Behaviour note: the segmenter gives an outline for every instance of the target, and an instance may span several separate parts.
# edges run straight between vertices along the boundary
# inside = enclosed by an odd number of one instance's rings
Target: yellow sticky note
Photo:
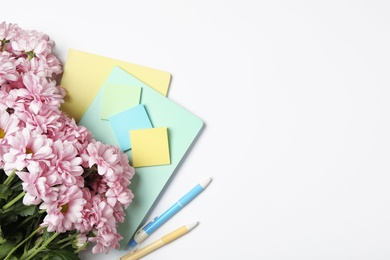
[[[131,63],[93,54],[72,49],[69,49],[61,82],[61,86],[65,88],[67,92],[65,102],[61,106],[61,110],[63,111],[78,122],[84,114],[92,102],[101,87],[113,69],[116,65],[157,91],[165,97],[167,94],[171,78],[171,74],[167,72]]]
[[[153,128],[133,130],[130,131],[130,138],[132,145],[132,150],[133,166],[136,167],[171,164],[170,163],[170,157],[167,127],[160,127],[158,128]]]

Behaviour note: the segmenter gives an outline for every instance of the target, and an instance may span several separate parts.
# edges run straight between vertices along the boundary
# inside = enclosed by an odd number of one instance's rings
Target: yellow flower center
[[[0,128],[0,139],[4,138],[5,137],[5,133],[3,129]]]
[[[61,209],[61,213],[66,213],[68,209],[68,204],[63,204],[65,205],[62,205]]]
[[[33,152],[30,148],[26,148],[26,154],[32,154],[33,156]]]

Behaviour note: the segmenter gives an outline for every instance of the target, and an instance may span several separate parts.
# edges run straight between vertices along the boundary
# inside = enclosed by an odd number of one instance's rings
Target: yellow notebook
[[[171,78],[171,74],[167,72],[160,70],[123,61],[106,57],[77,50],[69,49],[66,61],[64,67],[64,72],[62,77],[61,84],[67,91],[65,103],[61,105],[61,110],[65,112],[71,117],[73,117],[78,123],[93,100],[113,68],[117,66],[124,70],[165,96],[167,95]]]

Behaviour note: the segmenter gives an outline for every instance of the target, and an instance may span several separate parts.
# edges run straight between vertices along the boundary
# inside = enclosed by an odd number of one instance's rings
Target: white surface
[[[145,245],[184,224],[200,220],[199,226],[188,234],[149,255],[145,259],[209,260],[220,259],[390,259],[390,253],[390,122],[390,33],[390,1],[214,1],[160,0],[126,1],[32,1],[21,0],[16,2],[6,1],[1,4],[1,19],[17,24],[25,29],[33,29],[47,33],[56,43],[56,51],[64,61],[69,47],[168,71],[174,76],[167,96],[205,120],[206,127],[152,214],[157,216],[199,181],[212,175],[213,181],[204,192],[158,230],[146,241]],[[107,255],[82,254],[82,260],[114,259],[124,253],[113,250]]]

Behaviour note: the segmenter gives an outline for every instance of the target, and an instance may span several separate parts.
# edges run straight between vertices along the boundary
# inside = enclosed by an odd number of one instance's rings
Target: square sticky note
[[[153,127],[150,121],[147,113],[143,104],[141,104],[136,106],[129,109],[123,111],[114,115],[109,118],[109,122],[114,132],[122,151],[128,151],[131,147],[131,142],[129,134],[129,131],[132,130],[147,128],[151,128]]]
[[[133,107],[139,104],[140,100],[141,90],[141,86],[135,86],[123,84],[107,84],[104,89],[103,98],[101,108],[101,118],[107,120],[111,116],[129,108]]]
[[[133,130],[130,131],[130,137],[132,145],[133,166],[136,167],[148,166],[170,164],[170,157],[167,127],[160,127],[156,128]]]

